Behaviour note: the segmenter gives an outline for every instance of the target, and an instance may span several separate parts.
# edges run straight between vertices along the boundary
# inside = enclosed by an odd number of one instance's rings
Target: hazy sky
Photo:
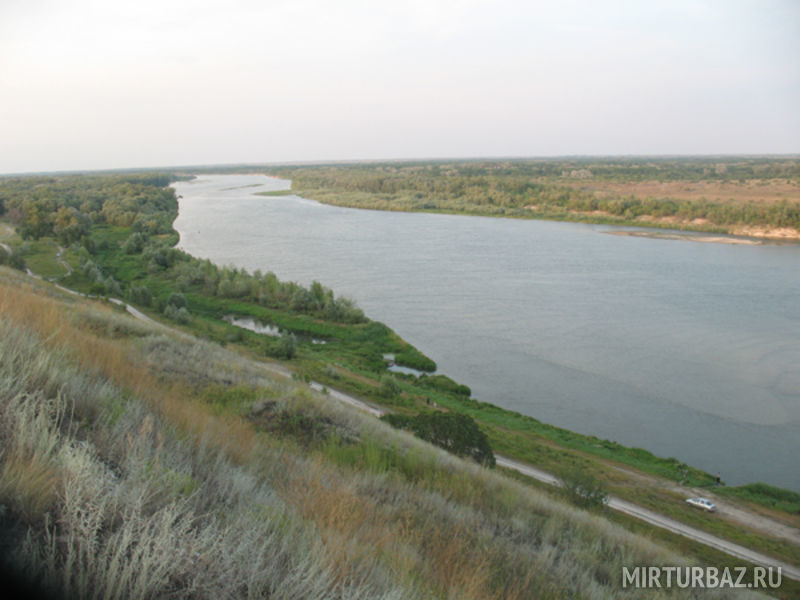
[[[0,0],[0,173],[34,171],[244,162],[433,157],[538,156],[588,154],[800,153],[800,0],[539,1],[411,0],[400,2],[337,0]]]

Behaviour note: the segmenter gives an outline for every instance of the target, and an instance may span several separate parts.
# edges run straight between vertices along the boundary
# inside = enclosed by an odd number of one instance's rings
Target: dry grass
[[[637,597],[636,590],[619,590],[618,578],[622,565],[682,563],[680,559],[594,515],[587,514],[425,444],[378,421],[285,382],[272,379],[266,370],[229,352],[183,336],[166,336],[158,330],[109,340],[109,331],[123,331],[125,317],[96,305],[91,318],[72,318],[85,307],[69,299],[46,297],[22,280],[0,284],[0,421],[2,504],[27,525],[23,537],[11,529],[14,563],[58,591],[71,597],[291,598],[484,599]],[[367,465],[334,463],[323,452],[261,434],[233,411],[221,413],[194,397],[198,380],[255,387],[308,416],[331,423],[341,443],[366,445]]]
[[[325,565],[333,562],[331,548],[316,542],[311,528],[278,498],[272,486],[236,464],[211,440],[205,443],[170,425],[165,414],[152,412],[146,404],[126,399],[108,386],[76,371],[65,359],[44,351],[36,338],[0,320],[4,359],[2,367],[0,417],[3,445],[12,452],[3,457],[3,500],[12,514],[28,516],[28,536],[18,544],[13,559],[28,572],[37,573],[50,589],[62,591],[69,597],[117,597],[146,598],[167,594],[185,597],[265,596],[289,598],[400,597],[389,582],[365,585],[351,574],[342,582]],[[92,422],[78,428],[74,402],[78,397],[97,406]],[[290,460],[262,449],[271,460],[270,468],[288,469]],[[13,459],[26,449],[37,452],[35,461]],[[54,394],[48,399],[29,388],[48,387]],[[50,518],[42,516],[50,508]]]
[[[769,204],[779,202],[783,200],[800,201],[800,182],[781,179],[766,180],[749,180],[745,182],[697,181],[652,181],[630,182],[586,181],[575,182],[559,181],[559,185],[564,185],[593,192],[602,197],[607,196],[670,199],[679,200],[706,200],[723,203],[731,202],[764,203]]]
[[[64,302],[71,302],[72,298],[59,298],[44,296],[37,289],[41,284],[22,281],[20,285],[0,284],[0,314],[38,333],[49,348],[65,349],[80,368],[101,375],[120,387],[148,401],[151,408],[162,414],[170,421],[188,433],[214,442],[239,461],[247,460],[253,449],[254,431],[239,419],[221,419],[208,408],[194,401],[194,389],[180,381],[160,382],[147,366],[135,363],[131,348],[117,340],[97,336],[92,327],[80,328],[82,320],[74,317],[79,313],[79,308],[73,308],[71,316],[64,308]],[[122,318],[111,308],[95,301],[91,309],[96,316],[91,322],[96,323],[98,315],[108,320]]]
[[[57,487],[60,481],[60,472],[48,459],[36,454],[25,456],[15,452],[3,459],[2,470],[0,474],[0,502],[12,505],[12,509],[19,513],[27,524],[33,524],[39,522],[47,511],[51,508],[56,498]]]

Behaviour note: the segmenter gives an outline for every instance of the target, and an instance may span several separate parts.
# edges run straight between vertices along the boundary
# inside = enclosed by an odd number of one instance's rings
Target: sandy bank
[[[697,242],[730,244],[741,245],[762,245],[762,240],[732,237],[717,235],[699,235],[691,233],[647,231],[608,231],[610,235],[637,237],[641,237],[653,239],[680,240]]]

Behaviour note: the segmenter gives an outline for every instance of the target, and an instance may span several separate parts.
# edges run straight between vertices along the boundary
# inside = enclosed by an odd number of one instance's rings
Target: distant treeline
[[[315,281],[308,289],[294,282],[280,282],[273,272],[249,274],[245,269],[217,266],[207,260],[200,260],[173,247],[177,240],[172,224],[178,213],[178,203],[173,189],[166,186],[180,178],[172,174],[127,174],[123,175],[77,175],[0,178],[0,214],[15,225],[23,240],[35,240],[52,236],[65,246],[74,249],[80,258],[80,267],[72,279],[85,279],[90,293],[123,295],[134,303],[167,311],[178,319],[184,318],[186,302],[171,296],[175,286],[165,286],[164,281],[171,281],[182,292],[194,292],[213,297],[246,300],[262,306],[304,314],[338,323],[360,323],[368,321],[362,311],[349,299],[335,297],[331,290]]]
[[[354,173],[372,173],[380,179],[405,179],[412,173],[430,180],[442,176],[459,176],[469,178],[500,177],[546,178],[570,176],[579,178],[584,171],[590,172],[592,178],[603,181],[634,182],[655,180],[662,181],[744,181],[754,179],[800,179],[800,157],[783,159],[766,157],[744,158],[716,157],[648,158],[633,157],[628,158],[611,157],[605,158],[478,160],[438,161],[404,161],[343,164],[337,163],[303,166],[289,166],[270,168],[271,173],[301,173],[343,171]]]
[[[800,202],[795,198],[772,202],[758,202],[742,200],[714,201],[705,198],[691,199],[664,198],[605,192],[599,194],[588,186],[575,185],[582,181],[632,183],[647,181],[670,181],[738,183],[754,180],[800,180],[800,160],[759,158],[635,159],[602,159],[368,163],[284,167],[269,169],[270,173],[291,179],[293,189],[326,203],[386,210],[460,212],[474,214],[522,217],[538,217],[575,220],[630,222],[645,215],[656,218],[671,217],[686,221],[703,218],[721,229],[742,224],[800,228]]]

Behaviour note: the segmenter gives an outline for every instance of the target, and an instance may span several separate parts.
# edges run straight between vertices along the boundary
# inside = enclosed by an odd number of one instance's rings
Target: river
[[[290,181],[255,175],[213,175],[174,184],[181,208],[175,227],[181,235],[180,248],[218,264],[273,271],[282,279],[308,284],[314,279],[355,300],[371,318],[384,322],[434,360],[441,372],[471,387],[475,398],[533,416],[547,423],[670,456],[721,476],[729,485],[760,481],[800,491],[800,469],[795,461],[800,444],[800,245],[735,245],[609,235],[620,228],[596,225],[429,214],[381,212],[328,206],[292,195],[265,197],[254,192],[289,189]]]

